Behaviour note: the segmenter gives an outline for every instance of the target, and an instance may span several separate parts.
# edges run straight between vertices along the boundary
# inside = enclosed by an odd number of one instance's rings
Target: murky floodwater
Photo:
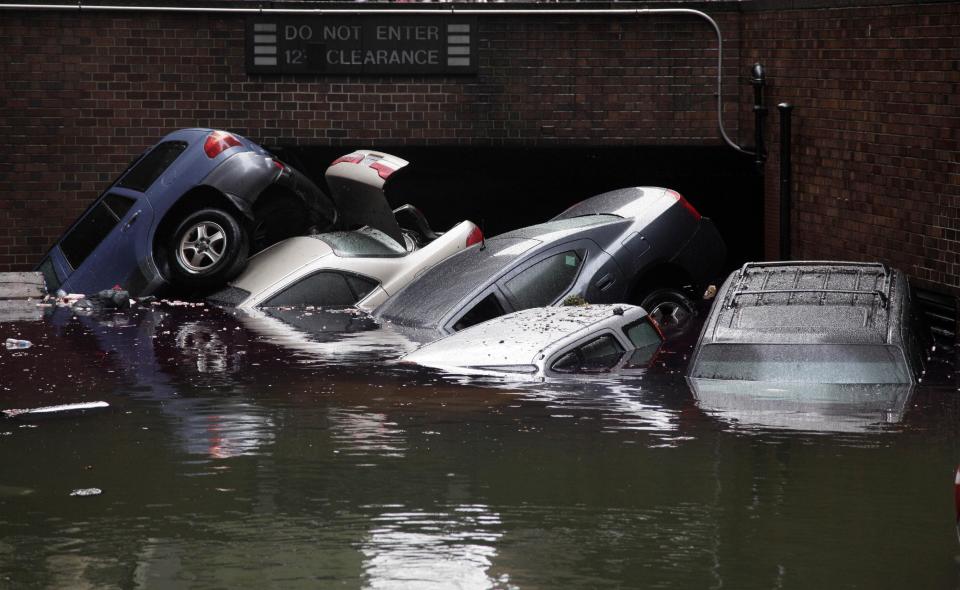
[[[0,587],[21,588],[615,588],[960,588],[952,480],[960,454],[960,394],[953,384],[907,392],[855,392],[844,404],[805,401],[767,391],[764,400],[691,391],[681,376],[686,345],[664,351],[644,378],[523,384],[448,376],[388,362],[411,343],[348,314],[230,315],[214,309],[162,307],[149,311],[78,318],[63,310],[41,321],[0,324],[0,337],[23,337],[36,344],[25,351],[0,350],[0,409],[105,400],[109,411],[33,424],[0,419]],[[100,488],[103,494],[81,498],[69,494],[80,488]]]

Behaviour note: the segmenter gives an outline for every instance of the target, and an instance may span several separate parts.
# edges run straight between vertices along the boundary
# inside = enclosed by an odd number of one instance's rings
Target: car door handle
[[[137,210],[131,217],[124,227],[124,231],[128,230],[137,220],[141,213],[141,210]]]
[[[612,274],[606,274],[595,283],[596,288],[601,291],[606,289],[611,286],[614,282],[614,278]]]

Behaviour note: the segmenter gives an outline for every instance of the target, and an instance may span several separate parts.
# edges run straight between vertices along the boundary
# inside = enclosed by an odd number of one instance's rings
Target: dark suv
[[[901,272],[878,263],[840,262],[771,262],[747,264],[730,275],[720,290],[704,326],[690,364],[689,377],[695,379],[811,383],[913,384],[922,376],[925,358],[924,335],[912,306],[910,290],[906,276]]]

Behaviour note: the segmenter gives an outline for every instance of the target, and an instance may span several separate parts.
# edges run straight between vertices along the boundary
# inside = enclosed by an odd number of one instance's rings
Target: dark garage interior
[[[631,186],[659,186],[677,190],[702,213],[715,221],[728,245],[728,266],[732,268],[763,256],[763,218],[762,177],[756,172],[751,159],[724,147],[680,146],[654,146],[646,147],[523,148],[445,147],[397,147],[386,150],[411,162],[388,186],[387,195],[393,208],[409,202],[422,210],[435,230],[441,231],[466,218],[482,225],[487,236],[545,221],[580,200],[610,190]],[[351,147],[301,146],[268,146],[272,151],[307,174],[322,187],[324,171],[333,160],[351,151]]]

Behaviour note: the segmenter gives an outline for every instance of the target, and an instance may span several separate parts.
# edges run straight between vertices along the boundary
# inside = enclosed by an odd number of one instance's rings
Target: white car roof
[[[478,226],[464,220],[428,244],[412,252],[405,252],[397,246],[395,253],[386,246],[392,242],[384,233],[372,228],[363,228],[349,232],[333,232],[311,236],[294,237],[280,242],[251,257],[245,270],[229,286],[245,291],[247,295],[231,304],[240,308],[260,305],[291,285],[318,271],[339,271],[363,276],[378,283],[379,287],[359,302],[358,306],[368,309],[404,287],[421,272],[449,256],[465,248],[469,237]],[[383,252],[371,252],[367,255],[349,255],[337,250],[339,241],[347,241],[352,237],[366,237],[366,246],[383,244]]]
[[[468,328],[426,345],[405,356],[402,360],[435,367],[462,367],[492,365],[511,365],[532,364],[540,353],[549,348],[577,340],[606,325],[622,326],[645,317],[647,312],[640,307],[624,304],[594,305],[531,308],[495,318]],[[615,314],[615,309],[621,309],[623,314]]]

